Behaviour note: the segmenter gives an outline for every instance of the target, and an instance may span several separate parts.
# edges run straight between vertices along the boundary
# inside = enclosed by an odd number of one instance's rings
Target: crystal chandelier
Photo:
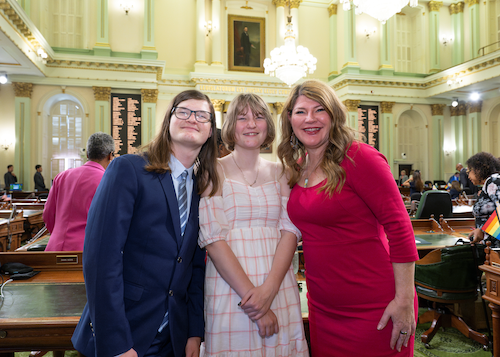
[[[391,17],[402,10],[409,3],[411,7],[416,7],[418,4],[418,0],[352,0],[352,2],[355,7],[357,16],[358,14],[365,13],[375,18],[384,23]],[[351,0],[339,0],[343,7],[344,11],[350,10],[351,6],[350,4]]]
[[[270,53],[271,58],[266,58],[263,63],[265,70],[265,74],[269,74],[277,77],[289,86],[291,86],[301,78],[305,77],[308,70],[311,75],[315,71],[316,67],[317,59],[311,55],[308,49],[302,46],[295,47],[295,37],[293,33],[293,27],[291,21],[292,16],[287,16],[288,20],[284,41],[284,45],[274,49]]]

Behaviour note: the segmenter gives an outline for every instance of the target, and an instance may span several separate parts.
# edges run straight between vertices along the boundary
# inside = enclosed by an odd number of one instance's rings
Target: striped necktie
[[[186,180],[188,175],[188,171],[186,169],[179,177],[180,182],[178,190],[178,202],[180,219],[181,227],[181,232],[183,236],[185,231],[188,216],[187,203],[187,197]]]

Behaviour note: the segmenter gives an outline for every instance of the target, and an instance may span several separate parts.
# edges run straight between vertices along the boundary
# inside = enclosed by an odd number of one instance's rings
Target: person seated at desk
[[[451,187],[448,191],[450,194],[452,200],[454,199],[458,199],[460,194],[461,190],[460,184],[458,180],[456,180],[451,182]]]
[[[409,178],[406,173],[406,170],[401,170],[400,178],[397,185],[402,186],[402,184],[408,180]]]
[[[478,197],[476,202],[473,207],[473,214],[475,218],[476,229],[469,234],[469,239],[474,243],[482,241],[491,241],[493,248],[500,248],[500,241],[483,232],[481,229],[496,208],[495,202],[500,201],[500,160],[489,153],[481,152],[470,157],[466,163],[468,167],[468,177],[475,186],[482,184],[482,188],[478,193]]]
[[[93,198],[105,170],[113,158],[115,146],[113,138],[108,134],[99,132],[91,135],[88,140],[86,149],[88,161],[82,166],[59,173],[54,179],[53,185],[44,208],[43,219],[51,235],[45,251],[82,251],[83,249],[88,212]]]
[[[404,188],[405,187],[410,187],[410,196],[415,193],[422,193],[424,189],[424,184],[421,178],[421,174],[419,170],[415,170],[413,173],[412,177],[411,177],[403,183]]]

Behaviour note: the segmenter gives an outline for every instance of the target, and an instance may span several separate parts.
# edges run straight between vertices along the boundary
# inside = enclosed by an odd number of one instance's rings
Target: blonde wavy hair
[[[290,178],[288,183],[291,188],[299,181],[306,164],[306,147],[296,138],[297,147],[295,150],[291,144],[291,139],[293,132],[290,120],[291,114],[298,98],[302,95],[319,103],[329,115],[331,119],[331,127],[329,135],[329,142],[326,148],[321,161],[320,167],[327,177],[327,182],[318,190],[325,191],[331,197],[334,192],[340,192],[345,182],[345,170],[340,166],[346,155],[346,153],[355,139],[355,131],[347,125],[347,109],[340,101],[333,89],[326,84],[316,80],[308,80],[293,88],[284,105],[280,121],[282,137],[278,147],[278,156],[284,167],[290,168]]]

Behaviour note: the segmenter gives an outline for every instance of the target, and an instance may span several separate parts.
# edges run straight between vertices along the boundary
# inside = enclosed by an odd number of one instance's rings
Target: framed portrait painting
[[[228,18],[228,69],[234,71],[239,71],[264,72],[263,62],[265,57],[265,18],[240,16],[236,15],[229,15]]]

